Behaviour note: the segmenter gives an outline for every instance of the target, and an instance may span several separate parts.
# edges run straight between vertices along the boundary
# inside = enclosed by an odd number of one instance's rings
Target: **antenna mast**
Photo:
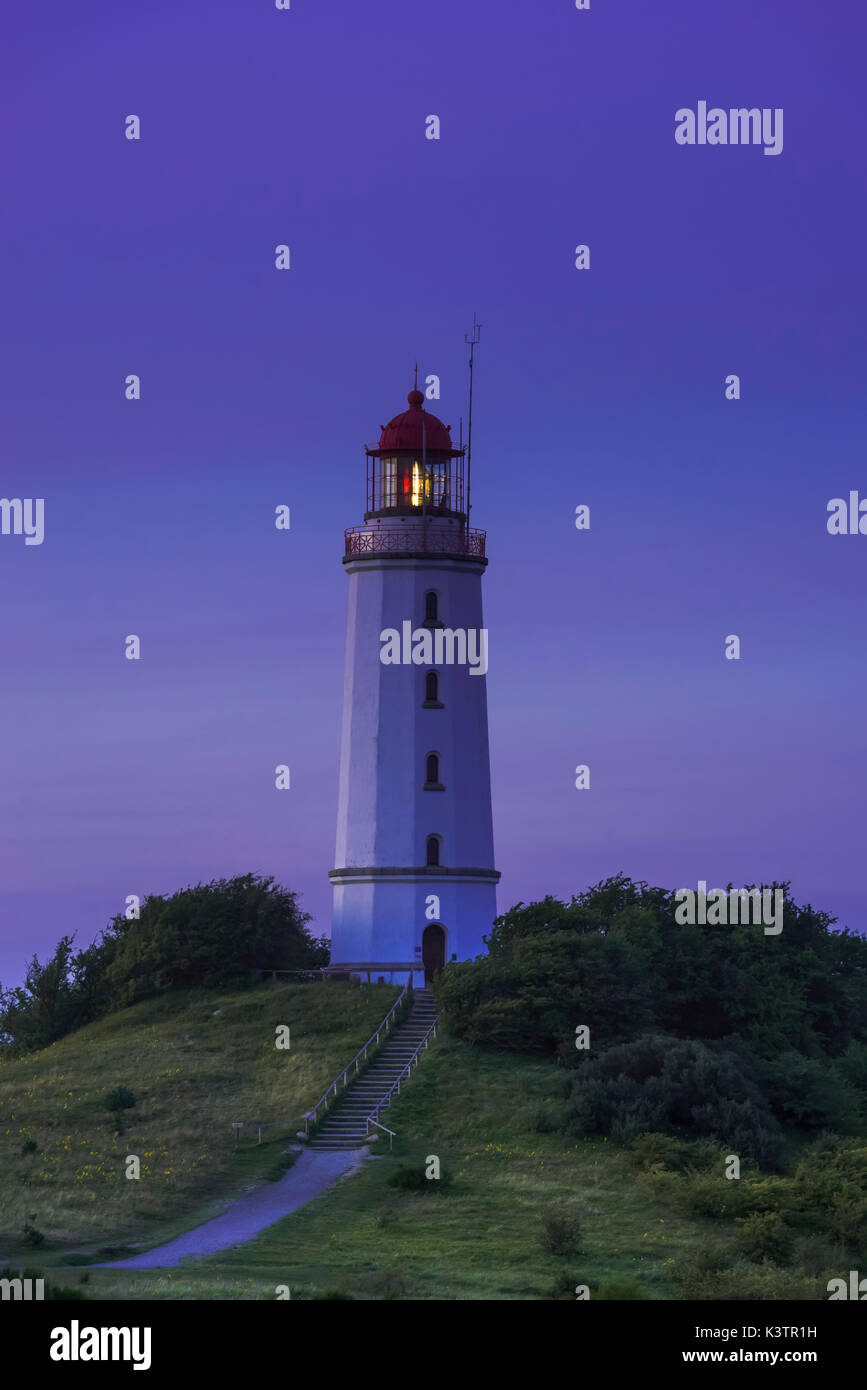
[[[426,444],[426,425],[424,408],[422,408],[422,518],[424,523],[426,516],[426,506],[428,486],[427,477]]]
[[[480,337],[481,324],[477,324],[475,311],[472,335],[464,335],[465,341],[470,346],[469,363],[469,397],[466,484],[467,527],[469,533],[470,513],[471,442],[472,428],[473,371],[474,361],[474,347],[478,344]]]

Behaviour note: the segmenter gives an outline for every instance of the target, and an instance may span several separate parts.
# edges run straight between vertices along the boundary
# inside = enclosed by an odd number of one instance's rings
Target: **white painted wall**
[[[445,869],[494,869],[485,676],[471,675],[468,666],[384,666],[380,660],[380,631],[411,621],[414,628],[423,626],[426,591],[437,590],[440,619],[447,628],[483,628],[481,584],[483,564],[430,555],[420,559],[378,554],[346,563],[349,585],[344,701],[335,868],[412,868],[425,866],[427,835],[442,836],[441,863]],[[482,941],[496,914],[495,880],[466,879],[432,870],[416,876],[367,876],[362,880],[334,880],[332,963],[370,961],[422,963],[416,952],[426,925],[425,900],[432,893],[440,896],[439,920],[447,932],[447,954],[464,960],[485,950]],[[427,753],[438,752],[444,792],[423,791]],[[425,677],[430,668],[438,670],[441,710],[424,709]]]

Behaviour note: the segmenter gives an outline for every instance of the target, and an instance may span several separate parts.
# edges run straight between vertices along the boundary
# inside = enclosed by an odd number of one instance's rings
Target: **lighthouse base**
[[[406,983],[411,970],[416,987],[431,983],[449,961],[465,961],[485,952],[484,936],[490,932],[496,914],[496,883],[500,874],[492,870],[416,871],[337,869],[330,876],[334,889],[331,968],[345,970],[354,975],[390,983]]]

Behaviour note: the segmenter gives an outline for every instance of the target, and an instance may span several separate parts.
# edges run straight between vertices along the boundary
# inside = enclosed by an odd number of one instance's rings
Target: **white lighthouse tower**
[[[344,698],[335,867],[329,876],[334,888],[331,966],[375,981],[404,982],[412,969],[416,984],[429,983],[447,962],[479,955],[496,913],[496,884],[500,876],[494,867],[486,691],[481,583],[486,566],[484,532],[469,529],[463,449],[453,447],[449,429],[424,408],[424,394],[415,388],[408,395],[409,408],[383,428],[378,448],[367,448],[367,501],[363,525],[346,530],[343,562],[349,581]],[[390,665],[381,659],[391,645]]]

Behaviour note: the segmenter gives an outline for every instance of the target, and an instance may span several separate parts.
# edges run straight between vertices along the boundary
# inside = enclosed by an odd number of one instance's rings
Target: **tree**
[[[256,969],[306,970],[329,963],[329,942],[308,935],[310,916],[299,908],[297,894],[276,884],[274,878],[249,874],[186,888],[170,896],[152,895],[144,899],[138,919],[117,914],[90,947],[72,954],[73,936],[63,936],[52,958],[43,967],[34,956],[23,985],[0,992],[0,1047],[19,1055],[43,1047],[69,1032],[118,1008],[168,989],[196,987],[233,988],[254,983]]]

